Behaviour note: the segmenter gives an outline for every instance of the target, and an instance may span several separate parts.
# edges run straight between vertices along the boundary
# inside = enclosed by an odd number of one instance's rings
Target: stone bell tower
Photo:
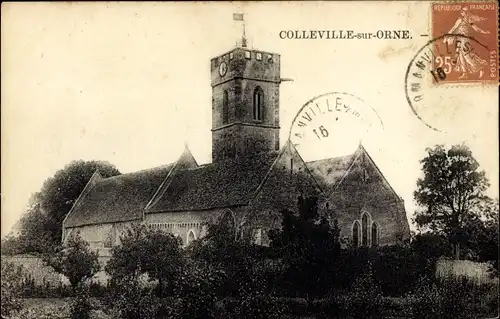
[[[279,150],[279,87],[281,82],[280,73],[280,58],[278,54],[248,49],[245,44],[211,60],[212,112],[212,162],[230,158],[238,158],[250,156],[258,153]]]

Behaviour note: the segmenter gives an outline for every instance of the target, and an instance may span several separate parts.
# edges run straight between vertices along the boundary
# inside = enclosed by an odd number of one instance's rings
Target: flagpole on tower
[[[243,30],[242,31],[242,39],[241,43],[242,47],[247,47],[246,31],[245,28],[246,28],[244,18],[244,13],[233,13],[233,20],[236,21],[241,21],[242,23]]]

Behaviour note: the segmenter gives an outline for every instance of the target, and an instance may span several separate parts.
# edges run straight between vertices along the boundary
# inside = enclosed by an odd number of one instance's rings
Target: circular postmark
[[[405,73],[405,93],[407,101],[412,111],[427,127],[440,132],[449,132],[459,119],[464,119],[464,111],[470,110],[474,105],[477,94],[466,94],[463,90],[471,90],[470,84],[497,83],[497,74],[491,76],[488,65],[492,51],[487,47],[472,37],[453,34],[445,34],[427,42],[424,46],[419,49],[410,62]],[[494,60],[498,59],[495,53]]]
[[[289,133],[289,139],[306,161],[317,159],[351,154],[361,142],[365,143],[367,139],[374,138],[383,131],[383,123],[375,110],[366,104],[363,100],[352,94],[340,92],[330,92],[312,98],[303,105],[293,119]]]

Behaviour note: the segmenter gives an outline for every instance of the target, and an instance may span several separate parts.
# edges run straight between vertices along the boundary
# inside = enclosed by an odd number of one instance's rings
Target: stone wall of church
[[[151,213],[145,215],[144,223],[151,227],[169,232],[181,238],[184,246],[194,239],[197,239],[206,235],[206,228],[205,223],[216,221],[220,216],[226,212],[234,216],[236,224],[240,222],[243,210],[242,208],[226,208],[222,209],[216,209],[201,211]]]
[[[242,157],[258,153],[278,150],[279,146],[279,130],[266,127],[242,125],[238,124],[212,132],[213,145],[212,148],[214,161],[215,161],[227,158]]]
[[[91,249],[99,252],[99,256],[108,257],[110,256],[111,246],[119,244],[121,235],[125,229],[129,227],[134,223],[137,223],[141,221],[126,221],[128,222],[109,223],[93,225],[87,225],[68,229],[66,233],[66,238],[78,232],[80,233],[80,237],[89,243]]]
[[[351,243],[353,240],[353,225],[356,220],[362,225],[362,215],[364,212],[368,213],[368,226],[373,222],[377,222],[378,234],[378,245],[385,245],[394,244],[409,236],[409,229],[403,202],[401,198],[395,195],[388,185],[383,181],[381,177],[369,168],[365,167],[364,174],[361,165],[353,168],[349,174],[332,196],[321,206],[324,212],[330,215],[332,219],[337,219],[341,230],[341,236],[348,239]],[[368,236],[370,242],[371,240],[371,228],[368,227]]]
[[[260,234],[261,240],[257,241],[266,246],[269,242],[268,234],[270,230],[280,228],[282,220],[282,211],[287,210],[296,212],[298,203],[299,196],[319,196],[319,191],[313,178],[308,173],[305,164],[294,149],[285,145],[283,152],[247,209],[247,215],[249,218],[247,225],[255,231],[256,229]]]

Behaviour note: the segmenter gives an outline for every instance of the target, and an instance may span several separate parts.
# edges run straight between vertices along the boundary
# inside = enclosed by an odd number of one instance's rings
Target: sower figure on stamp
[[[487,62],[471,51],[471,46],[470,39],[467,37],[471,36],[471,29],[483,34],[489,34],[491,31],[484,31],[474,23],[485,20],[486,18],[470,14],[467,7],[463,7],[461,11],[461,17],[458,18],[454,25],[447,34],[456,34],[456,36],[445,37],[443,41],[449,45],[452,45],[454,41],[461,42],[460,48],[457,46],[457,51],[453,62],[456,63],[456,71],[463,73],[459,78],[460,79],[466,78],[468,73],[472,73],[479,72],[479,78],[481,78],[483,74],[483,68],[486,66]]]

